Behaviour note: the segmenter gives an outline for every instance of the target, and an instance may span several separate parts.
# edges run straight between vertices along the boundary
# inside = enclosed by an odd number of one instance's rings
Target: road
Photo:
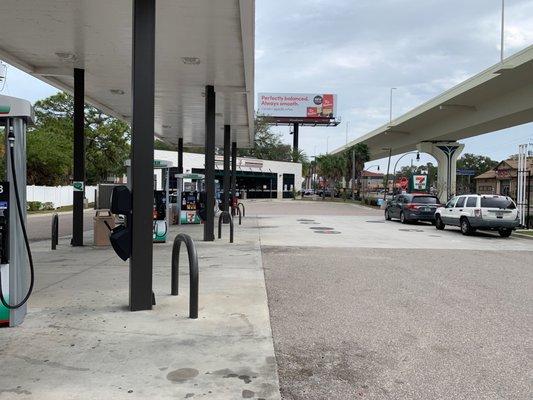
[[[352,205],[295,202],[290,204],[272,203],[259,219],[263,259],[271,320],[282,397],[286,400],[351,399],[531,399],[529,371],[533,332],[531,316],[533,281],[533,271],[529,262],[533,256],[533,241],[514,237],[503,239],[496,235],[480,233],[472,237],[463,237],[456,228],[438,232],[429,224],[403,225],[397,222],[385,222],[381,211],[368,210]],[[250,214],[267,206],[250,204]],[[332,228],[335,233],[319,234],[321,228]]]
[[[28,214],[27,221],[27,230],[30,241],[49,240],[51,239],[51,228],[52,214]],[[59,213],[59,237],[72,235],[72,213]],[[85,210],[84,215],[84,231],[93,230],[93,222],[94,210]]]

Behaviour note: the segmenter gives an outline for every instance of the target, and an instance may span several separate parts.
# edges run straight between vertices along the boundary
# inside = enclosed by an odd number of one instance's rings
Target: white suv
[[[518,215],[516,205],[511,198],[506,196],[492,195],[465,195],[453,197],[444,207],[438,208],[435,213],[435,225],[437,229],[442,230],[448,225],[459,226],[463,235],[468,235],[472,233],[477,229],[484,230],[497,230],[502,237],[509,237],[514,229],[519,225]]]

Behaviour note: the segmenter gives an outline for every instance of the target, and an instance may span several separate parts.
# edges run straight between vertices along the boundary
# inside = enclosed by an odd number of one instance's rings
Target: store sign
[[[423,191],[427,190],[428,186],[428,176],[426,175],[413,175],[412,178],[413,189]]]
[[[336,94],[326,94],[320,93],[308,94],[286,93],[258,93],[258,114],[276,118],[285,118],[334,119],[336,115]]]

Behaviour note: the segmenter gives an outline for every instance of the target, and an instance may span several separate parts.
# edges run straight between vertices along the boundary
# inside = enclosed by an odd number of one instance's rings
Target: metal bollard
[[[238,203],[237,207],[238,205],[238,207],[242,206],[242,216],[245,217],[245,207],[243,203]]]
[[[230,213],[226,211],[224,211],[220,214],[218,224],[218,236],[219,240],[221,238],[222,226],[223,218],[226,217],[224,216],[229,217],[230,231],[230,243],[233,243],[234,235],[234,229],[233,220]]]
[[[242,223],[242,216],[241,211],[239,207],[234,208],[238,211],[237,212],[239,219],[239,225],[243,224]]]
[[[56,250],[56,248],[58,244],[58,237],[59,233],[58,230],[58,226],[59,222],[57,213],[56,213],[52,215],[51,234],[51,250]]]
[[[190,288],[189,313],[189,318],[194,319],[198,319],[199,276],[198,258],[196,248],[192,238],[188,235],[181,233],[174,239],[172,252],[171,281],[171,295],[175,296],[179,294],[179,259],[181,244],[183,242],[185,243],[187,250],[189,262]]]

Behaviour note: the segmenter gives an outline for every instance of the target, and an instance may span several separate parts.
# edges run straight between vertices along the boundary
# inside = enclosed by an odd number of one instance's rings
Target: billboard
[[[258,114],[282,120],[289,120],[293,119],[298,120],[322,120],[326,120],[335,119],[336,113],[336,94],[318,93],[305,94],[291,93],[258,93]]]

